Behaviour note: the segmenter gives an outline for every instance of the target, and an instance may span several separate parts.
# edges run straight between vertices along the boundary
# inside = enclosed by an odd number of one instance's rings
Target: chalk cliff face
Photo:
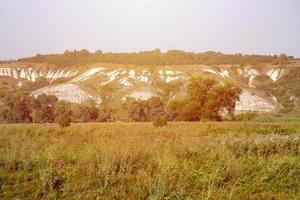
[[[36,82],[37,78],[43,77],[49,80],[49,81],[53,81],[58,79],[61,78],[66,78],[71,77],[77,74],[79,72],[75,70],[65,70],[61,69],[45,71],[37,70],[31,67],[27,68],[15,68],[5,67],[1,67],[0,70],[0,76],[7,76],[16,79],[25,79],[34,82]]]
[[[41,78],[45,78],[50,85],[40,88],[32,92],[31,95],[36,96],[42,94],[55,95],[59,99],[79,103],[89,99],[92,99],[101,104],[101,91],[105,88],[113,96],[115,101],[121,101],[128,97],[132,97],[136,99],[148,99],[154,96],[161,96],[166,94],[162,92],[164,86],[172,84],[177,89],[171,87],[171,92],[167,93],[168,100],[176,99],[179,94],[184,95],[184,90],[192,77],[203,76],[208,76],[213,77],[218,81],[222,83],[230,81],[241,86],[243,90],[239,101],[236,106],[236,111],[246,111],[275,112],[280,106],[275,96],[263,88],[256,88],[259,82],[257,77],[262,77],[271,83],[275,82],[286,73],[286,69],[271,65],[263,67],[247,66],[242,67],[225,65],[223,66],[209,66],[205,65],[191,66],[164,66],[150,67],[118,65],[116,66],[108,65],[84,66],[61,68],[47,65],[37,66],[35,64],[23,63],[0,64],[0,78],[11,78],[20,88],[24,83],[29,81],[35,83]]]

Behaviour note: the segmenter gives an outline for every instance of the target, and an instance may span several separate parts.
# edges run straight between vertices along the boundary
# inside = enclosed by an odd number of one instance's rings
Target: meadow
[[[115,123],[90,123],[74,124],[66,128],[61,128],[56,124],[0,124],[0,199],[149,199],[153,200],[208,199],[273,199],[300,199],[300,122],[279,122],[273,123],[251,122],[178,122],[170,123],[164,127],[155,127],[150,123],[133,123],[117,122]]]

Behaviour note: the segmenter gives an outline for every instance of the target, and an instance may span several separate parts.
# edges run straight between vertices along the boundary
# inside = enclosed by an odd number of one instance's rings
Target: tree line
[[[167,121],[192,121],[207,120],[220,121],[226,119],[234,120],[234,111],[235,105],[239,98],[241,91],[239,87],[229,83],[221,84],[210,78],[200,78],[193,78],[188,86],[186,98],[179,100],[166,101],[159,97],[153,97],[147,100],[137,100],[133,98],[128,98],[117,108],[111,105],[108,101],[103,101],[100,106],[90,100],[80,104],[77,104],[64,101],[59,101],[56,96],[42,94],[36,97],[36,98],[25,93],[11,93],[1,96],[0,117],[0,121],[11,123],[49,123],[65,121],[82,122],[110,122],[120,120],[124,121],[145,122],[158,120],[162,118]]]
[[[289,57],[285,54],[270,56],[272,55],[244,55],[239,53],[237,54],[225,54],[218,52],[211,51],[200,53],[181,51],[183,50],[170,50],[166,52],[162,52],[159,48],[152,51],[146,51],[130,53],[103,53],[100,49],[93,53],[85,49],[82,50],[77,50],[71,51],[67,50],[62,54],[54,54],[44,55],[38,54],[34,57],[19,59],[18,61],[26,62],[55,64],[61,66],[88,65],[88,64],[101,63],[127,64],[142,65],[172,65],[195,64],[205,64],[209,65],[228,64],[236,64],[241,65],[265,63],[282,64],[286,64],[289,59],[293,59],[292,55]]]

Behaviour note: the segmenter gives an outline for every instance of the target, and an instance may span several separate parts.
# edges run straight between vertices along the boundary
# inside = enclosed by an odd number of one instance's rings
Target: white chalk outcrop
[[[36,82],[37,79],[43,77],[47,79],[52,82],[60,78],[67,78],[75,76],[78,72],[79,71],[73,70],[66,70],[62,69],[54,70],[50,70],[46,72],[36,70],[31,67],[27,68],[15,68],[5,67],[1,67],[0,70],[0,76],[4,76],[9,77],[16,79],[25,79],[29,81]]]
[[[79,76],[73,79],[71,82],[81,82],[86,80],[90,78],[96,74],[103,73],[103,71],[106,69],[102,67],[95,67],[97,68],[93,68],[85,72]]]
[[[176,80],[186,80],[187,78],[181,71],[165,70],[159,70],[160,77],[164,82],[169,83]]]
[[[96,101],[97,103],[101,103],[101,98],[98,96],[96,96],[96,97],[89,94],[80,88],[78,85],[70,83],[66,83],[68,84],[63,84],[52,86],[42,88],[35,91],[31,93],[31,95],[36,97],[42,94],[51,95],[57,96],[56,97],[60,100],[64,100],[70,102],[77,103],[81,103],[87,100],[92,99]]]
[[[251,91],[244,90],[240,96],[240,101],[237,102],[235,109],[237,112],[250,111],[269,112],[275,112],[276,110],[276,106],[274,103],[276,102],[272,102],[272,103],[264,98],[261,97],[250,92]]]
[[[268,75],[273,81],[274,82],[278,80],[282,75],[284,73],[284,69],[277,68],[275,69],[271,69],[267,71],[266,75]]]
[[[151,98],[152,97],[157,97],[159,96],[153,89],[148,87],[143,87],[145,88],[141,88],[134,91],[129,94],[124,96],[122,100],[125,100],[127,96],[128,97],[131,97],[137,100],[147,100]]]

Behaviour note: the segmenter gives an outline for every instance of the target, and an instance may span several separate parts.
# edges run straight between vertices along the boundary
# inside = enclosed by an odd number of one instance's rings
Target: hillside
[[[279,65],[269,64],[246,65],[244,66],[224,64],[222,65],[177,65],[151,66],[116,64],[97,64],[67,67],[59,67],[59,65],[22,62],[13,62],[0,64],[0,78],[5,85],[9,82],[15,90],[22,88],[24,84],[30,82],[37,88],[30,93],[34,96],[42,94],[53,95],[57,96],[59,100],[64,100],[72,102],[79,103],[89,99],[93,99],[100,104],[103,97],[109,93],[113,97],[112,100],[116,105],[127,97],[132,97],[136,99],[148,99],[153,96],[158,96],[168,101],[172,99],[178,99],[183,98],[186,92],[186,86],[192,77],[203,76],[208,76],[212,77],[221,83],[227,82],[231,82],[240,86],[243,90],[238,103],[236,107],[236,111],[244,111],[275,112],[287,105],[290,106],[291,101],[296,104],[298,100],[299,90],[290,85],[289,100],[283,91],[276,90],[280,85],[281,81],[296,73],[300,73],[299,63],[295,61],[283,67]],[[46,85],[39,86],[41,78],[46,80]],[[294,82],[290,78],[289,82]]]
[[[37,55],[33,57],[20,59],[16,61],[6,61],[0,63],[0,76],[2,93],[15,92],[25,88],[30,95],[36,97],[41,94],[54,95],[60,100],[64,100],[74,103],[81,103],[90,99],[99,104],[109,97],[111,105],[119,106],[128,97],[132,97],[138,100],[146,100],[152,97],[159,97],[167,103],[173,100],[180,100],[185,98],[187,93],[187,86],[193,77],[210,77],[222,84],[229,82],[239,86],[242,90],[239,101],[234,109],[238,112],[247,111],[265,112],[290,111],[298,109],[299,86],[300,61],[284,54],[271,56],[258,55],[224,54],[217,52],[194,53],[177,50],[171,50],[164,53],[158,50],[132,53],[104,53],[100,50],[92,53],[86,50],[75,51],[67,51],[63,54]]]

